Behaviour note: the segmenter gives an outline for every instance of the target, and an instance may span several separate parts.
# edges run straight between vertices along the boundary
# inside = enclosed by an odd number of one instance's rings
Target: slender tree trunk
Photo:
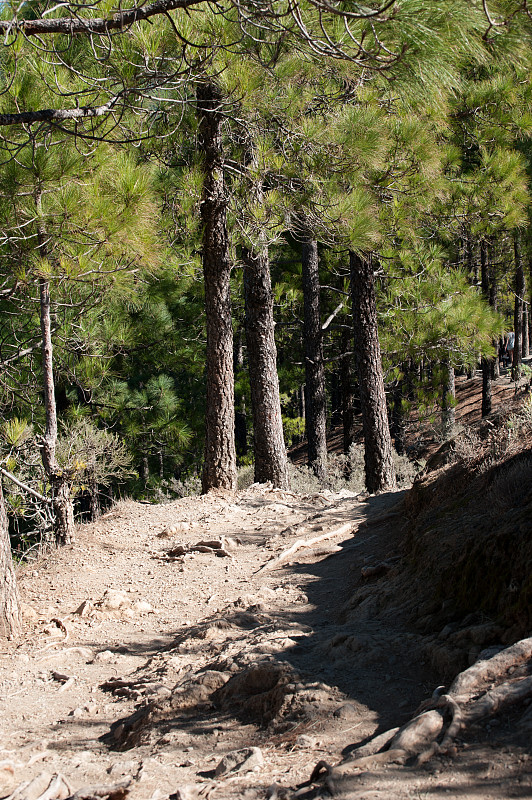
[[[449,439],[452,435],[455,424],[455,377],[454,368],[449,360],[445,360],[442,364],[443,373],[442,388],[442,435],[445,440]]]
[[[371,257],[362,257],[350,251],[350,275],[354,332],[354,347],[359,386],[365,447],[365,460],[366,486],[369,492],[374,492],[395,487],[396,481],[388,419],[378,331],[374,273]]]
[[[492,359],[486,358],[482,358],[481,366],[482,368],[482,396],[481,413],[482,417],[488,416],[492,410]],[[486,240],[482,240],[480,245],[481,263],[481,284],[482,292],[486,302],[490,302],[490,272],[488,260],[488,249]]]
[[[275,487],[287,489],[289,485],[287,457],[283,430],[277,366],[277,354],[274,329],[273,298],[268,249],[266,238],[261,232],[257,244],[252,248],[244,247],[242,253],[244,268],[243,272],[244,286],[246,338],[247,343],[253,422],[255,481],[262,483],[271,481]],[[262,181],[252,179],[250,194],[252,201],[259,205],[264,203]],[[258,160],[255,145],[250,135],[245,161],[247,166],[257,170]]]
[[[8,529],[8,520],[5,505],[1,479],[0,481],[0,638],[15,638],[21,633],[21,624],[19,598],[12,558],[11,547]]]
[[[199,85],[197,92],[197,109],[199,124],[199,139],[203,160],[203,174],[204,178],[201,207],[203,230],[203,265],[207,340],[206,357],[206,396],[205,451],[201,490],[205,493],[214,488],[236,489],[237,476],[235,438],[233,348],[233,333],[231,315],[230,286],[231,267],[227,226],[227,208],[228,198],[224,180],[224,160],[222,134],[221,94],[212,83]]]
[[[395,449],[398,455],[404,455],[405,451],[406,429],[406,415],[404,407],[405,391],[406,380],[405,379],[407,368],[407,364],[401,364],[403,375],[397,382],[393,392],[392,425],[392,431]]]
[[[43,388],[45,411],[45,432],[42,442],[41,455],[45,472],[51,486],[54,517],[54,537],[56,545],[65,545],[74,542],[74,520],[73,507],[69,483],[56,461],[56,451],[58,427],[53,368],[53,351],[51,327],[51,306],[49,281],[41,276],[39,280],[40,302],[40,322],[42,341],[41,351],[42,355]],[[40,255],[44,258],[48,257],[48,238],[42,219],[38,225],[38,244]],[[42,214],[42,198],[39,192],[36,198],[37,209]]]
[[[298,388],[298,396],[299,416],[304,419],[306,419],[305,391],[305,387],[304,384]]]
[[[466,259],[467,267],[470,277],[471,283],[476,286],[478,283],[478,265],[477,261],[474,256],[474,252],[473,245],[470,234],[468,234],[466,242]]]
[[[349,332],[346,330],[342,332],[342,353],[345,353],[340,362],[340,376],[342,411],[343,441],[343,452],[347,456],[355,438],[355,399],[353,381],[352,356],[349,352],[350,339]]]
[[[317,242],[309,238],[302,242],[302,277],[304,312],[304,321],[305,383],[306,433],[308,445],[308,462],[321,483],[327,480],[326,400],[325,375],[323,356],[320,305],[319,263]]]
[[[244,363],[244,357],[242,327],[239,323],[234,337],[233,348],[233,367],[235,379],[235,443],[237,456],[241,457],[247,455],[248,450],[247,439],[247,423],[246,402],[244,392],[237,390],[239,376],[243,369]]]
[[[523,306],[522,325],[522,358],[524,359],[528,358],[530,353],[529,344],[529,303],[524,302]]]
[[[275,487],[287,489],[289,485],[287,459],[283,431],[276,359],[276,348],[274,334],[273,297],[267,249],[265,245],[258,253],[243,248],[246,333],[253,419],[255,471],[255,481],[262,483],[271,481]]]
[[[54,536],[56,545],[65,545],[74,542],[74,520],[73,507],[70,489],[67,478],[63,474],[58,465],[56,459],[57,431],[58,432],[55,396],[55,388],[53,372],[53,351],[51,333],[50,290],[49,282],[43,278],[39,278],[40,294],[40,316],[42,343],[42,359],[43,381],[46,426],[41,449],[43,465],[52,490],[52,505],[54,513]]]
[[[512,373],[513,380],[518,380],[520,376],[520,369],[522,356],[523,328],[523,312],[525,289],[525,281],[523,265],[521,254],[521,247],[520,236],[517,231],[514,236],[515,278],[514,326],[515,339],[513,352]]]
[[[149,465],[148,456],[144,455],[141,460],[140,469],[140,476],[144,487],[146,488],[148,484],[149,478]]]

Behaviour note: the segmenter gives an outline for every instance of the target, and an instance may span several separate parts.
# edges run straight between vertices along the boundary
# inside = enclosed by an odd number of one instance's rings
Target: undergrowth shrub
[[[328,456],[327,464],[328,470],[328,479],[325,485],[320,484],[310,466],[303,466],[289,465],[290,486],[293,491],[300,493],[312,493],[325,488],[335,491],[346,489],[358,494],[365,491],[364,447],[362,445],[352,444],[348,454],[333,454]],[[398,488],[405,488],[410,486],[422,465],[412,461],[406,455],[400,456],[393,450],[393,456]]]
[[[160,492],[167,498],[180,498],[188,496],[196,496],[201,494],[201,478],[197,475],[189,475],[184,480],[180,480],[173,478],[163,481],[160,486]]]

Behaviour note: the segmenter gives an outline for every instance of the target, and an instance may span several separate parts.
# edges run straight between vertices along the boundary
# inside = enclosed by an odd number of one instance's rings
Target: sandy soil
[[[371,567],[400,557],[401,515],[395,510],[400,492],[362,499],[348,492],[299,495],[256,486],[238,494],[195,497],[154,506],[124,501],[96,523],[79,526],[76,543],[18,569],[26,623],[22,641],[0,645],[0,797],[6,797],[22,783],[42,773],[63,775],[72,790],[133,778],[129,796],[134,800],[177,798],[267,798],[327,796],[326,789],[305,787],[316,761],[338,762],[375,733],[406,722],[440,682],[423,658],[424,637],[405,618],[399,606],[379,611],[379,593],[386,576],[364,577]],[[338,795],[355,798],[494,798],[532,797],[531,725],[503,714],[460,739],[454,755],[436,757],[423,767],[391,766],[344,773]],[[248,747],[250,760],[240,768],[226,755]],[[296,541],[320,540],[276,562]],[[350,599],[361,586],[367,586],[367,598],[352,609]],[[247,675],[248,683],[228,692],[225,680]]]

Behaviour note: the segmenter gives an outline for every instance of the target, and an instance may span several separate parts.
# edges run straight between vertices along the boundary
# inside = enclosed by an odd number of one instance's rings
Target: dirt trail
[[[131,800],[178,798],[252,798],[275,797],[291,796],[309,777],[317,761],[337,762],[374,733],[405,723],[440,682],[423,661],[424,637],[412,628],[399,607],[379,609],[379,587],[399,557],[401,518],[396,509],[401,493],[358,499],[351,492],[299,495],[256,486],[236,495],[187,498],[156,506],[124,501],[97,523],[79,527],[77,542],[18,571],[26,621],[24,638],[18,644],[4,643],[0,655],[0,798],[42,772],[63,774],[72,790],[132,777]],[[510,717],[497,728],[477,730],[473,739],[461,742],[456,758],[438,757],[419,770],[393,766],[345,776],[339,794],[363,798],[429,798],[443,793],[456,798],[532,797],[530,750],[514,740]],[[250,760],[241,768],[223,756],[247,748]],[[295,542],[322,539],[277,561]],[[301,788],[299,796],[317,797],[316,790]]]

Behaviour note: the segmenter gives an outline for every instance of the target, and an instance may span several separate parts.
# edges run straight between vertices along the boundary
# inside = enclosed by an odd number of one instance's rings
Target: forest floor
[[[130,800],[322,797],[327,789],[307,783],[317,762],[338,763],[375,734],[406,723],[442,681],[426,656],[427,635],[419,630],[399,602],[379,610],[377,601],[389,578],[373,568],[394,563],[401,557],[404,492],[358,497],[350,491],[297,494],[255,485],[235,494],[212,494],[153,505],[122,501],[95,523],[79,526],[75,543],[19,567],[18,576],[26,623],[22,639],[0,645],[0,796],[28,800],[42,796],[53,775],[63,775],[70,791],[131,779]],[[423,766],[373,765],[344,772],[338,795],[366,800],[452,798],[532,798],[532,719],[529,708],[523,717],[507,712],[463,732],[451,754],[437,754]],[[366,597],[353,608],[352,597],[363,587]],[[40,776],[40,781],[17,793],[17,787]]]

